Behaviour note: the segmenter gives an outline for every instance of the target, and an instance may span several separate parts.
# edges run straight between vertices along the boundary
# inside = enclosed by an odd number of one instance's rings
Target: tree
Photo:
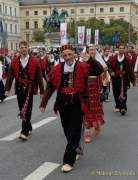
[[[45,38],[44,34],[44,30],[40,29],[35,29],[37,30],[34,30],[33,34],[33,38],[35,42],[44,42]]]
[[[127,22],[123,20],[119,19],[115,20],[111,20],[109,24],[105,24],[105,22],[101,20],[99,20],[95,18],[90,18],[89,20],[85,21],[81,21],[75,22],[75,20],[72,20],[68,25],[68,30],[69,34],[73,37],[75,37],[75,31],[77,34],[77,26],[82,25],[86,27],[86,28],[90,28],[92,29],[92,33],[94,36],[94,31],[95,29],[99,29],[100,33],[103,33],[104,35],[105,40],[105,44],[110,42],[110,44],[113,44],[113,36],[118,33],[118,38],[120,38],[120,42],[123,43],[127,43],[128,41],[128,37],[129,35],[128,30],[130,25],[131,39],[132,43],[136,43],[137,39],[137,35],[132,26]]]

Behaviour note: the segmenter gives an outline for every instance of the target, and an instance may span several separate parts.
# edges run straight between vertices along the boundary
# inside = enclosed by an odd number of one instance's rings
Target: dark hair
[[[19,47],[22,45],[28,46],[28,42],[26,41],[22,41],[19,43]]]
[[[2,56],[0,56],[0,61],[3,62],[4,61],[4,57]]]

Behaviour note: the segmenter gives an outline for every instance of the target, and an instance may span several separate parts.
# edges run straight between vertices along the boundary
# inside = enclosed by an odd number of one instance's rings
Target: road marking
[[[6,101],[14,99],[18,96],[15,95],[7,97],[4,101]]]
[[[60,164],[53,163],[49,162],[46,162],[43,164],[37,169],[29,175],[22,180],[42,180],[47,177],[50,173],[60,166]]]
[[[58,117],[50,117],[46,118],[38,122],[33,124],[32,127],[33,125],[33,130],[34,130],[44,125],[49,123],[50,122],[51,122],[57,118]],[[0,141],[12,141],[18,138],[19,134],[20,134],[21,130],[18,131],[3,138],[0,138]]]

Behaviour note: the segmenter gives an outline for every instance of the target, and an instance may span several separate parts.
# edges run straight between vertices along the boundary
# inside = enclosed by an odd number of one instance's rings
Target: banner
[[[95,31],[95,45],[98,45],[99,43],[99,30],[97,28]]]
[[[84,44],[85,32],[85,26],[78,26],[78,44],[79,44],[83,45]]]
[[[89,28],[87,29],[86,30],[86,43],[87,45],[91,44],[91,29]]]
[[[105,45],[105,36],[104,32],[101,32],[100,35],[100,43],[101,45]]]
[[[67,23],[60,23],[60,40],[61,44],[65,44],[68,43],[67,38]]]

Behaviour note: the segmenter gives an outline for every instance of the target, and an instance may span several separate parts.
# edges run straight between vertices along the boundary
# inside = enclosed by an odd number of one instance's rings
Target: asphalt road
[[[84,180],[115,180],[113,179],[122,180],[138,180],[138,88],[131,88],[128,93],[128,111],[126,116],[122,116],[118,113],[113,112],[114,103],[112,97],[110,97],[111,102],[104,103],[105,119],[106,123],[102,130],[101,135],[95,139],[93,136],[93,141],[89,144],[85,144],[82,137],[82,144],[84,151],[84,156],[79,160],[75,164],[73,171],[67,174],[61,173],[62,158],[66,144],[66,140],[63,133],[59,117],[53,113],[53,105],[55,98],[55,94],[51,99],[44,114],[40,113],[38,108],[40,100],[38,96],[34,98],[34,103],[32,119],[32,123],[35,124],[33,134],[27,142],[22,142],[17,138],[21,127],[21,120],[17,118],[18,110],[16,99],[7,100],[3,103],[0,103],[0,180],[39,180],[43,179],[54,180],[77,180],[75,179]]]

